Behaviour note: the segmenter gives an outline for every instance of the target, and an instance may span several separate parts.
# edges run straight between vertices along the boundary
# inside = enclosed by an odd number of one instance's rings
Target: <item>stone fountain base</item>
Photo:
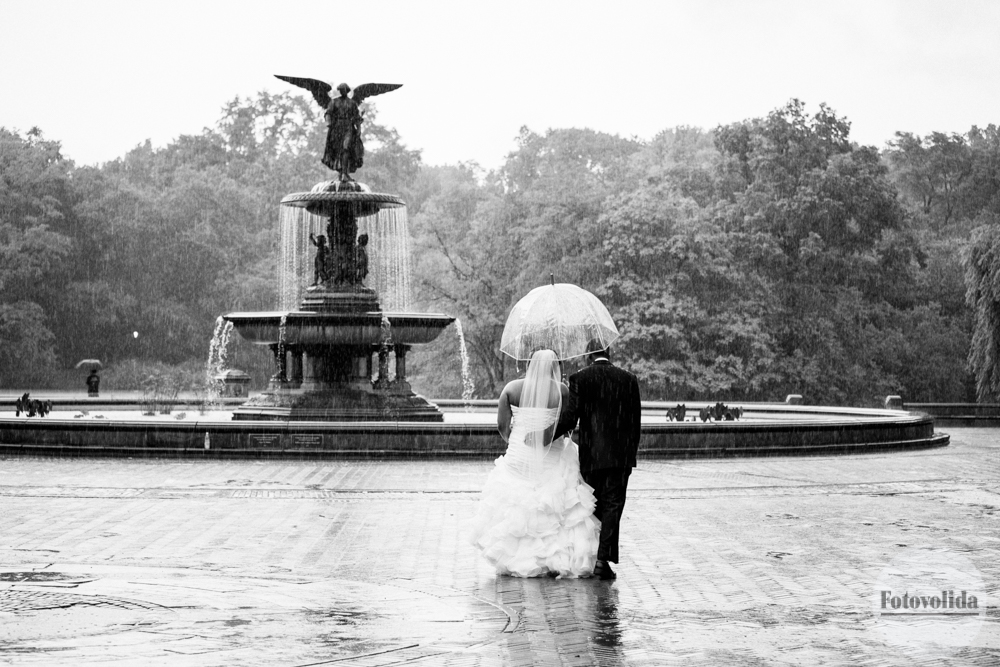
[[[247,341],[269,347],[274,355],[277,372],[271,380],[269,389],[234,411],[233,419],[239,421],[307,421],[344,422],[353,421],[440,422],[444,417],[434,404],[414,393],[406,379],[406,355],[412,345],[430,342],[455,320],[451,317],[439,314],[320,312],[231,313],[224,316]],[[394,359],[394,373],[390,373],[390,358]]]
[[[370,391],[344,386],[331,389],[302,392],[291,390],[273,389],[256,396],[235,410],[232,419],[239,421],[389,421],[440,422],[444,418],[436,405],[409,390],[409,384],[404,382],[390,382],[390,387]]]

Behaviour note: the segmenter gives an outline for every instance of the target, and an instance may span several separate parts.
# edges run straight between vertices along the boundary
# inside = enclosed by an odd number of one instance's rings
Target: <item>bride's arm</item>
[[[498,429],[503,440],[507,442],[509,438],[511,427],[511,423],[512,411],[510,406],[509,391],[509,384],[501,394],[498,401],[498,416],[497,414]]]

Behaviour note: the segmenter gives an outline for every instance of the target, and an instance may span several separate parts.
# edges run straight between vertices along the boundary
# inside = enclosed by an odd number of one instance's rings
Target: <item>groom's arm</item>
[[[553,440],[571,433],[576,427],[579,415],[578,410],[579,400],[576,381],[571,376],[570,381],[570,389],[568,395],[564,400],[557,424]]]

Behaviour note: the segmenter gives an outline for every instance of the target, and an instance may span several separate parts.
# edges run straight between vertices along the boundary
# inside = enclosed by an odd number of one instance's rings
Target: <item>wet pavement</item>
[[[1000,665],[1000,429],[948,429],[952,445],[925,451],[841,456],[641,462],[629,486],[617,582],[498,578],[466,543],[464,533],[491,462],[209,461],[6,458],[0,461],[0,664],[25,665],[665,665],[822,664],[899,665]],[[938,588],[977,592],[980,606],[963,617],[884,615],[876,601],[890,576],[924,577]]]

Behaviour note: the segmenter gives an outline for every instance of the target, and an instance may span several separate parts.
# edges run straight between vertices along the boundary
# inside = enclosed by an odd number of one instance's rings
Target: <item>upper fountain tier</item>
[[[395,195],[373,192],[366,184],[355,181],[339,181],[335,180],[318,183],[307,193],[295,193],[285,196],[281,201],[281,205],[304,208],[311,214],[327,218],[335,215],[339,204],[349,203],[355,216],[362,217],[372,215],[383,209],[405,207],[405,202]]]
[[[326,221],[323,230],[309,231],[309,243],[316,248],[311,285],[302,296],[299,308],[308,311],[339,312],[368,312],[380,310],[377,291],[363,283],[369,271],[369,241],[377,241],[382,235],[380,230],[393,229],[393,222],[405,218],[405,202],[395,195],[374,192],[365,184],[355,181],[332,180],[319,183],[308,192],[289,194],[281,200],[282,206],[303,209],[311,215]],[[375,247],[376,252],[385,255],[385,247]],[[408,258],[395,258],[404,263]],[[357,234],[365,228],[369,233]]]

